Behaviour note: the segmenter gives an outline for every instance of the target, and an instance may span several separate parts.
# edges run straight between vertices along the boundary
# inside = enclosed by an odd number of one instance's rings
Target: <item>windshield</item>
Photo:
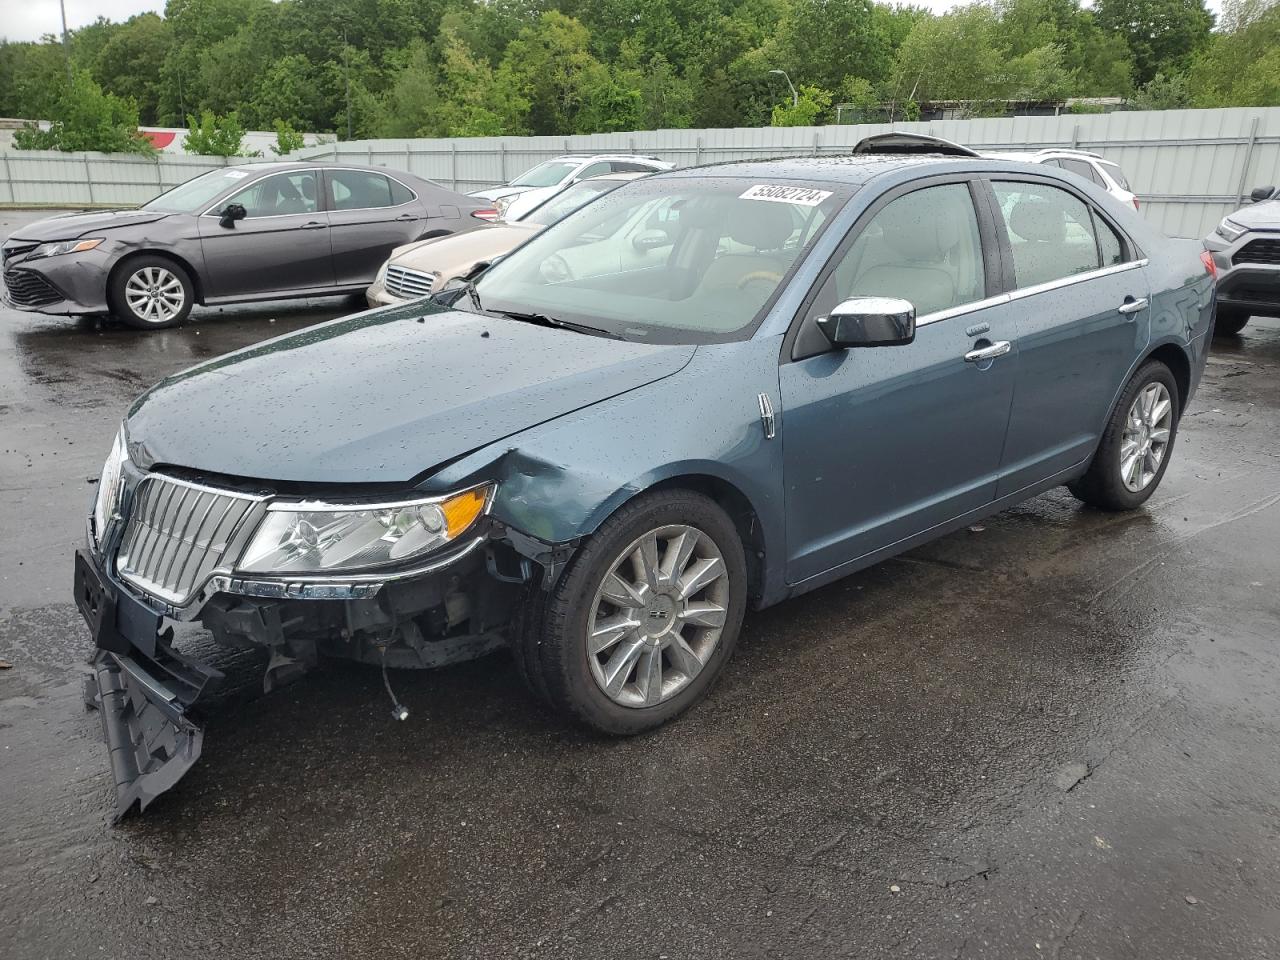
[[[678,178],[633,181],[609,192],[537,235],[482,274],[475,287],[485,311],[538,315],[593,328],[623,339],[665,343],[711,343],[748,337],[796,261],[811,244],[835,210],[849,198],[851,186],[792,181],[772,183],[733,178]]]
[[[546,226],[554,224],[590,201],[616,188],[625,181],[597,179],[591,179],[576,184],[562,191],[517,219]]]
[[[219,169],[199,176],[176,187],[144,204],[141,209],[163,212],[190,213],[202,213],[217,196],[249,176],[247,171],[235,169]]]
[[[1105,161],[1100,161],[1100,164],[1106,171],[1120,188],[1127,191],[1131,189],[1126,179],[1121,170],[1116,164]]]
[[[577,168],[578,164],[573,162],[555,161],[546,161],[529,170],[511,182],[510,186],[539,187],[545,187],[559,184],[571,173]]]

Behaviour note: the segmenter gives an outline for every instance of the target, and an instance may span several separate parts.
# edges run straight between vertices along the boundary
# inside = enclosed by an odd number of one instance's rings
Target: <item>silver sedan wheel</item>
[[[186,302],[186,294],[181,281],[174,273],[160,266],[146,266],[131,274],[125,285],[124,292],[127,305],[138,319],[151,323],[163,323],[171,321],[180,314]]]
[[[1121,479],[1127,489],[1136,493],[1146,488],[1158,473],[1168,447],[1171,435],[1173,406],[1169,392],[1163,383],[1153,382],[1144,387],[1136,397],[1128,413],[1121,442],[1120,467]]]
[[[708,535],[689,525],[669,525],[647,532],[632,543],[614,560],[595,595],[588,624],[587,653],[593,679],[611,701],[626,707],[651,707],[670,699],[688,686],[706,665],[719,642],[726,621],[730,587],[727,568],[719,548]]]

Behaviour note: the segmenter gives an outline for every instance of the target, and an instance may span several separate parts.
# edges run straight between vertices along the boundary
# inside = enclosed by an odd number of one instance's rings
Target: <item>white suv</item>
[[[1074,173],[1097,184],[1119,201],[1138,211],[1139,202],[1119,166],[1113,162],[1103,159],[1099,154],[1080,150],[1061,148],[1050,148],[1029,153],[1007,152],[982,154],[986,157],[1054,165]]]
[[[672,169],[674,164],[650,156],[605,154],[601,155],[566,155],[542,162],[504,185],[471,192],[470,197],[494,201],[498,218],[513,221],[572,183],[595,176],[623,173],[651,173]]]

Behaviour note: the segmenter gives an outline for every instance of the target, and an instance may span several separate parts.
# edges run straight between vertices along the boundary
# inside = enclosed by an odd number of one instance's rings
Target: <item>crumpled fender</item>
[[[759,394],[766,393],[778,411],[778,337],[742,342],[700,346],[687,366],[668,377],[559,418],[473,452],[427,478],[419,487],[434,494],[490,479],[498,481],[491,517],[546,544],[568,544],[589,535],[626,501],[658,483],[680,477],[710,478],[736,490],[753,508],[766,558],[764,595],[781,585],[784,552],[782,447],[780,435],[766,439],[761,419]]]

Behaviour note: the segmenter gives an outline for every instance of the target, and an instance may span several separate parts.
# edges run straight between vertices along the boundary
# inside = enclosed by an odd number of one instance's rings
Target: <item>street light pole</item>
[[[768,72],[772,74],[782,75],[787,82],[793,98],[793,108],[797,107],[799,99],[797,90],[786,71],[781,69],[773,69]]]
[[[62,24],[62,43],[69,87],[72,81],[72,71],[65,5],[65,0],[60,0],[60,4]]]

